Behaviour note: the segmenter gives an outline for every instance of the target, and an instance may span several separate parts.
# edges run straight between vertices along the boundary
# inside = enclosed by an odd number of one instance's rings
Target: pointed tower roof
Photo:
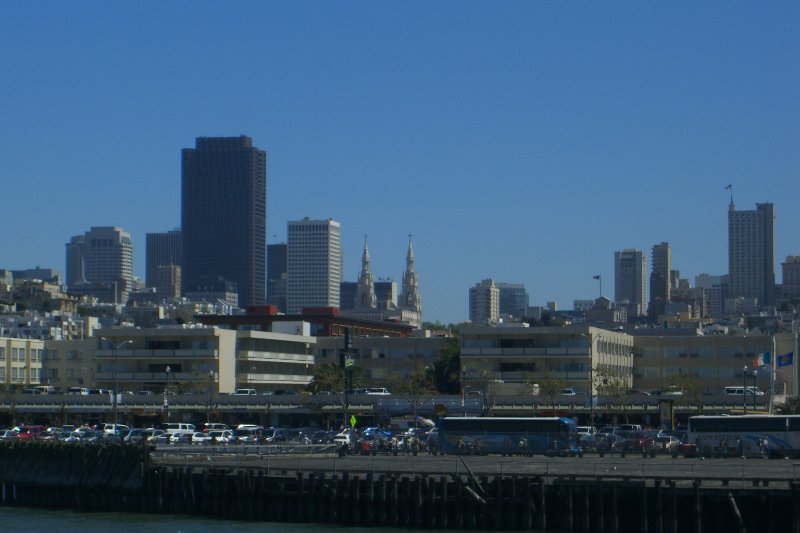
[[[408,234],[409,241],[406,259],[406,269],[403,276],[403,280],[401,302],[401,308],[417,312],[421,316],[422,310],[418,279],[414,266],[415,257],[414,256],[412,241],[412,235]]]
[[[367,236],[365,233],[364,238],[364,247],[362,255],[362,268],[357,285],[354,306],[355,309],[374,309],[377,305],[377,300],[374,287],[374,279],[370,269],[370,259],[367,242]]]

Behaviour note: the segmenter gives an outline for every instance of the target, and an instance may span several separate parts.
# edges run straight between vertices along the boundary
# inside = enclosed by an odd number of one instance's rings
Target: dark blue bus
[[[437,425],[438,440],[437,445],[439,452],[453,454],[484,454],[493,453],[507,455],[524,455],[539,454],[563,456],[580,456],[582,452],[578,445],[577,425],[571,419],[558,417],[445,417]]]

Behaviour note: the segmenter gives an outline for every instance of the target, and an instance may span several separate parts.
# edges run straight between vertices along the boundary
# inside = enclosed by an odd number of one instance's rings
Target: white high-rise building
[[[488,279],[482,281],[469,289],[469,317],[471,322],[475,324],[496,324],[499,320],[499,314],[500,292],[493,279]]]
[[[775,276],[774,271],[774,205],[770,203],[756,204],[756,210],[736,210],[731,197],[728,214],[729,276],[728,297],[756,298],[759,306],[770,305],[774,303]]]
[[[342,280],[342,252],[340,242],[340,224],[332,219],[324,220],[312,220],[307,217],[301,220],[288,222],[287,259],[287,314],[300,314],[305,307],[340,307],[340,284]]]
[[[107,226],[103,227],[93,227],[83,235],[75,236],[66,245],[67,267],[67,284],[70,290],[84,288],[92,284],[98,287],[98,295],[109,301],[127,302],[127,293],[133,286],[133,275],[132,268],[133,258],[132,241],[129,233],[117,226]],[[112,287],[107,291],[100,286]]]

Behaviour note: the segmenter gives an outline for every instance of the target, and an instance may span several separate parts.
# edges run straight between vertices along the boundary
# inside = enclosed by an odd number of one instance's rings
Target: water
[[[84,513],[66,510],[47,510],[18,507],[0,507],[0,529],[7,531],[55,531],[62,533],[110,532],[119,533],[204,533],[208,532],[245,533],[255,532],[284,533],[321,533],[325,532],[344,533],[365,533],[376,531],[383,533],[409,533],[412,529],[354,527],[338,526],[334,524],[308,524],[265,522],[249,522],[190,517],[182,515],[165,515],[129,513]],[[433,530],[425,530],[414,528],[414,533],[422,533]],[[434,530],[439,533],[444,530]]]

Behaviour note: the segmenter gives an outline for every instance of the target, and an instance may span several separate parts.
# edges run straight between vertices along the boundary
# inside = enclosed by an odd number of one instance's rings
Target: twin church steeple
[[[403,276],[402,291],[397,308],[414,313],[417,317],[421,317],[421,298],[420,298],[418,277],[414,267],[415,258],[411,241],[411,235],[409,235],[409,242],[406,260],[406,268]],[[364,247],[362,255],[362,267],[357,284],[354,305],[355,311],[365,311],[377,308],[379,304],[375,291],[375,282],[370,267],[371,263],[366,234],[364,240]]]

